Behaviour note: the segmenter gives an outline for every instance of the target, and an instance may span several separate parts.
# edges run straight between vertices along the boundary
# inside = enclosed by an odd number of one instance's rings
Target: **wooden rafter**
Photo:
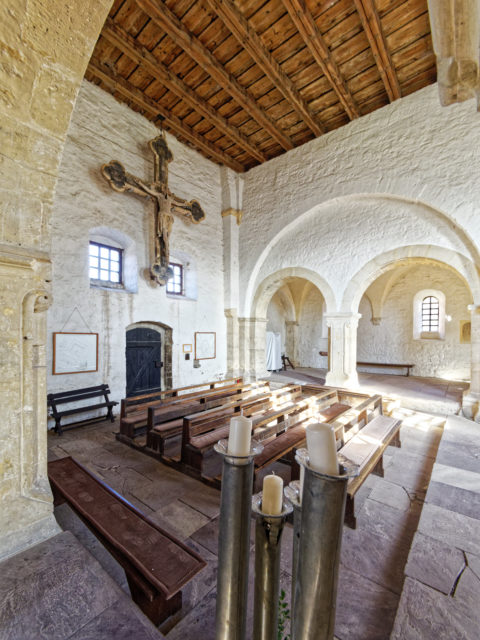
[[[200,149],[216,161],[229,167],[238,172],[244,171],[244,167],[229,155],[219,149],[169,111],[160,104],[148,97],[139,89],[123,78],[116,75],[105,67],[101,68],[91,61],[88,68],[89,72],[144,110],[153,115],[161,115],[164,119],[164,124],[166,128],[170,128],[173,132],[181,136]]]
[[[390,100],[392,101],[401,97],[401,91],[397,76],[393,65],[381,24],[380,19],[373,0],[354,0],[355,5],[360,18],[378,68]]]
[[[335,62],[332,57],[328,47],[316,25],[312,15],[306,6],[305,0],[283,0],[283,3],[296,27],[313,57],[324,73],[338,97],[350,119],[358,118],[360,113],[357,105]]]
[[[112,19],[108,18],[101,35],[136,63],[142,67],[163,85],[178,96],[196,112],[200,114],[247,152],[248,154],[261,162],[265,161],[267,157],[241,133],[219,114],[215,110],[181,79],[170,71],[167,67],[157,60],[153,54],[140,44],[122,28],[114,23]]]
[[[323,125],[316,119],[288,76],[282,70],[280,66],[267,49],[256,32],[250,25],[245,17],[236,7],[231,0],[206,0],[211,8],[220,18],[236,38],[275,86],[282,94],[317,137],[326,131]]]
[[[280,130],[279,126],[267,116],[263,110],[258,106],[255,100],[217,60],[198,38],[189,32],[173,12],[160,0],[136,0],[137,5],[165,32],[220,85],[231,95],[250,116],[287,150],[294,146],[290,138]]]

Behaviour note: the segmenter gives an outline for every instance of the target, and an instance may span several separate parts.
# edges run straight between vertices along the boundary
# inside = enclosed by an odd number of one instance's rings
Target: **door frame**
[[[162,323],[158,322],[144,321],[146,322],[138,322],[128,325],[125,329],[125,342],[127,333],[130,329],[143,328],[151,329],[160,333],[161,339],[161,360],[163,363],[161,370],[161,390],[172,389],[172,348],[173,340],[172,336],[173,332],[172,328]],[[126,392],[126,368],[125,370],[125,394]]]

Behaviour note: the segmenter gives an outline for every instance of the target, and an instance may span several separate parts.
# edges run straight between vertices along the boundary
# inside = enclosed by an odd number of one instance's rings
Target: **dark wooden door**
[[[127,331],[126,338],[126,395],[131,396],[161,390],[161,368],[163,364],[161,361],[161,336],[159,332],[153,329],[147,328],[135,328]]]

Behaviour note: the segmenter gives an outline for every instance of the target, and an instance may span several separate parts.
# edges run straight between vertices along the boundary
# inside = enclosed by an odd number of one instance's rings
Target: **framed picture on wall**
[[[191,353],[192,351],[192,344],[183,344],[183,353]]]
[[[53,364],[52,371],[53,375],[95,372],[98,370],[98,333],[53,332]]]
[[[195,360],[214,359],[216,358],[216,332],[195,332]]]

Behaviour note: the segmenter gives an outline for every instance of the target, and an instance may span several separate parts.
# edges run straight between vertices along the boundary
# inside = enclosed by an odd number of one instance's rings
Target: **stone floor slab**
[[[446,484],[438,482],[431,482],[426,497],[426,502],[436,505],[463,515],[477,519],[480,519],[480,493],[470,491]]]
[[[437,463],[478,473],[480,469],[480,444],[453,442],[442,439],[439,448],[436,459]]]
[[[470,471],[453,467],[453,466],[435,463],[432,470],[431,480],[437,482],[480,494],[480,466],[477,472]]]
[[[198,511],[190,507],[179,500],[174,500],[153,513],[149,517],[161,527],[165,529],[178,538],[184,540],[189,537],[196,531],[209,523],[209,518]]]
[[[423,507],[418,528],[419,531],[428,536],[430,536],[447,544],[476,555],[480,555],[480,520],[474,519],[428,503]]]
[[[397,484],[389,482],[379,477],[368,498],[402,511],[408,511],[411,506],[411,499],[409,493],[401,486]]]

